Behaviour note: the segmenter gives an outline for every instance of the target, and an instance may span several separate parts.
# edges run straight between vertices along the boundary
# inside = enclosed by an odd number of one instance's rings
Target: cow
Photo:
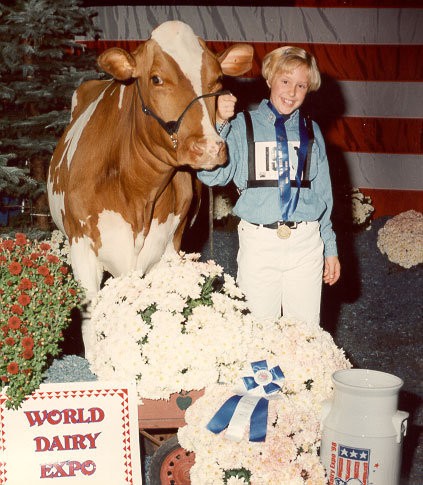
[[[98,291],[105,271],[116,277],[136,269],[146,273],[168,251],[179,251],[183,232],[194,196],[201,191],[195,175],[195,169],[211,169],[226,162],[226,146],[215,128],[216,97],[221,91],[222,75],[239,76],[251,69],[253,49],[249,44],[235,44],[217,54],[208,49],[203,39],[196,36],[190,26],[180,21],[168,21],[154,28],[149,39],[130,53],[117,47],[106,50],[97,59],[102,70],[113,77],[108,80],[94,80],[83,83],[73,94],[70,122],[58,143],[51,160],[47,183],[50,211],[55,224],[69,238],[72,270],[86,292],[87,311],[82,322],[82,334],[86,357],[90,352],[92,335],[89,329],[90,304]]]

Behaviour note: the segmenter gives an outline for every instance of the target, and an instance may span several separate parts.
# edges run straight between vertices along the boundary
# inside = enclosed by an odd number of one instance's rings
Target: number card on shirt
[[[255,142],[255,171],[257,180],[278,180],[277,151],[276,142]],[[301,142],[294,142],[288,141],[288,149],[290,168],[290,179],[294,181],[298,165],[298,150]]]

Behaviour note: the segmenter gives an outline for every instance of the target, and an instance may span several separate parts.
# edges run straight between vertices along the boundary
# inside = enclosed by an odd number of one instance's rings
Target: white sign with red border
[[[90,382],[44,384],[27,399],[18,410],[9,410],[5,408],[6,395],[0,392],[0,485],[30,485],[64,483],[71,485],[99,484],[128,485],[142,485],[140,460],[136,386],[116,383],[94,381]],[[69,478],[65,482],[62,478]]]

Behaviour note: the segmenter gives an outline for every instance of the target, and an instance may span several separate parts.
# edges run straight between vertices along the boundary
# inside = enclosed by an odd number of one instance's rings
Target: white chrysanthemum
[[[351,191],[351,207],[352,213],[353,223],[357,225],[362,225],[369,222],[375,209],[371,204],[371,198],[366,196],[357,188],[353,188]]]
[[[228,196],[221,194],[219,194],[214,197],[213,204],[213,218],[216,220],[220,220],[230,215],[234,216],[233,209],[233,204]]]
[[[377,244],[382,254],[386,254],[389,260],[402,266],[402,267],[409,268],[418,264],[423,263],[423,214],[412,210],[402,213],[388,220],[384,227],[379,230]]]
[[[254,443],[248,441],[249,428],[247,424],[243,440],[238,443],[225,439],[225,431],[217,435],[207,430],[206,425],[224,402],[234,394],[234,384],[217,384],[208,386],[204,395],[187,410],[185,417],[187,426],[178,430],[178,438],[182,446],[195,452],[197,466],[203,470],[218,465],[224,470],[248,470],[251,474],[251,484],[292,484],[313,483],[325,485],[325,473],[317,454],[320,437],[320,423],[321,401],[330,397],[332,392],[331,376],[334,371],[350,366],[342,350],[337,348],[329,334],[318,327],[298,322],[290,322],[283,318],[276,322],[252,320],[252,334],[255,340],[247,343],[248,357],[239,368],[238,377],[252,375],[251,361],[265,359],[269,369],[278,364],[285,376],[279,399],[270,399],[266,442]],[[197,468],[191,478],[192,485],[200,485],[196,478],[202,476]],[[223,479],[214,483],[224,485]]]
[[[320,435],[319,424],[321,407],[320,402],[330,396],[332,391],[330,376],[336,370],[350,366],[341,350],[336,347],[330,335],[319,327],[284,319],[259,321],[245,312],[245,302],[231,277],[222,277],[222,269],[212,262],[198,263],[192,255],[166,257],[144,277],[138,271],[108,281],[93,304],[92,325],[96,339],[94,356],[91,362],[92,370],[103,380],[135,380],[139,399],[168,399],[171,394],[184,391],[205,389],[205,394],[184,414],[188,425],[180,429],[178,435],[182,446],[197,453],[191,473],[191,484],[196,485],[219,485],[225,482],[225,471],[244,470],[251,474],[251,484],[289,484],[304,483],[304,477],[310,477],[310,483],[321,483],[323,469],[316,458]],[[251,362],[265,359],[269,369],[278,365],[284,374],[281,392],[269,402],[269,424],[265,443],[250,443],[247,438],[238,443],[224,439],[225,433],[215,435],[206,429],[207,423],[223,403],[233,394],[235,386],[244,389],[242,377],[254,375]],[[216,275],[222,283],[217,290],[211,282]],[[231,477],[227,483],[242,483],[241,478]]]

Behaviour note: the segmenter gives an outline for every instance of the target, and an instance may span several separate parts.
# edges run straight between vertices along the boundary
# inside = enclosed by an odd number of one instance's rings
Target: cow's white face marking
[[[150,270],[153,265],[157,263],[166,252],[170,251],[174,252],[173,241],[173,235],[180,222],[180,217],[170,213],[165,223],[159,224],[156,218],[152,221],[149,232],[145,240],[144,245],[138,257],[136,269],[141,270],[145,273]]]
[[[96,100],[93,101],[87,108],[79,117],[71,127],[67,133],[65,140],[65,145],[60,162],[58,164],[57,168],[60,168],[66,154],[67,157],[67,163],[69,168],[73,157],[77,148],[80,138],[86,125],[90,119],[101,99],[103,98],[105,91],[113,81],[112,79]]]
[[[177,21],[170,21],[162,24],[152,32],[151,38],[157,42],[163,51],[172,57],[179,66],[182,72],[192,84],[197,97],[203,94],[202,79],[201,80],[203,50],[196,35],[188,25]],[[205,103],[203,99],[196,101],[202,105],[203,112],[202,121],[203,132],[205,136],[210,136],[213,138],[218,138],[216,132],[209,119]]]

